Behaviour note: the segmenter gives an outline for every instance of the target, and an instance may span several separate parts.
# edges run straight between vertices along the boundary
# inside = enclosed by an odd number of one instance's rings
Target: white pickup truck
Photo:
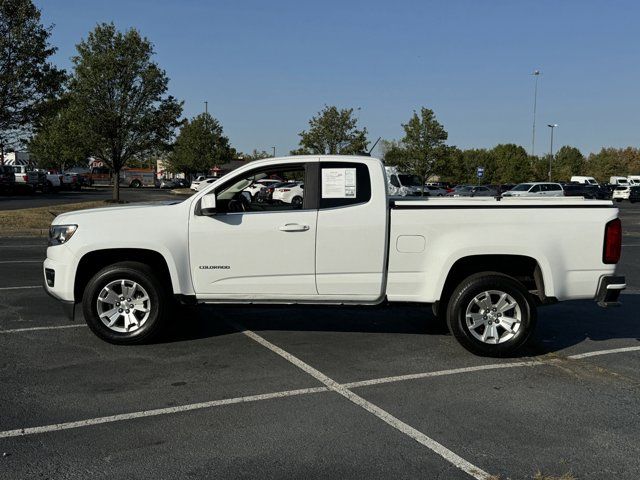
[[[621,247],[621,225],[612,202],[571,198],[452,198],[398,199],[387,197],[385,169],[378,159],[353,156],[301,156],[254,161],[224,176],[184,201],[153,205],[133,205],[65,213],[53,220],[43,274],[47,292],[63,302],[72,319],[76,305],[81,303],[86,322],[97,336],[112,343],[129,344],[150,340],[168,320],[180,321],[169,313],[178,303],[250,303],[377,304],[383,302],[417,302],[431,306],[438,317],[446,320],[452,333],[466,349],[481,355],[507,355],[524,344],[535,327],[537,305],[572,299],[593,299],[603,306],[616,304],[626,281],[615,273]],[[304,197],[301,204],[253,202],[242,191],[262,178],[304,178]]]

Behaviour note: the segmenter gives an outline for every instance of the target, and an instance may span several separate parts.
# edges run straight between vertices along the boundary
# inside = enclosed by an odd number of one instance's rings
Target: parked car
[[[452,197],[483,197],[498,196],[498,191],[487,186],[477,186],[469,185],[462,188],[453,191],[447,194],[447,196]]]
[[[39,174],[30,167],[26,165],[10,165],[9,167],[13,170],[15,179],[15,188],[18,190],[25,190],[32,193],[41,187],[41,180]]]
[[[283,181],[279,179],[259,179],[254,182],[248,187],[243,190],[248,193],[251,201],[253,201],[262,188],[277,184]]]
[[[564,192],[562,187],[559,183],[541,182],[533,182],[529,183],[522,183],[517,185],[512,189],[502,194],[503,197],[555,197],[564,196]]]
[[[627,177],[619,176],[611,176],[609,180],[609,184],[616,186],[628,186],[630,182],[629,181]]]
[[[171,189],[178,188],[178,185],[174,180],[170,179],[162,179],[159,184],[159,188],[162,189]]]
[[[10,166],[0,165],[0,193],[6,193],[13,192],[15,187],[15,174],[13,170]]]
[[[562,185],[564,192],[564,196],[573,196],[582,197],[588,199],[606,199],[607,195],[606,192],[597,185],[586,183],[572,183]]]
[[[384,302],[416,302],[432,306],[435,314],[447,322],[452,335],[467,349],[481,355],[506,356],[523,346],[534,332],[538,306],[565,300],[596,300],[600,306],[616,305],[627,281],[615,271],[620,258],[622,231],[617,209],[610,202],[568,198],[514,198],[509,201],[477,198],[388,199],[383,163],[369,156],[312,156],[256,160],[237,169],[183,202],[76,211],[61,214],[52,221],[46,258],[42,271],[46,292],[62,301],[70,318],[80,302],[88,326],[100,338],[119,345],[148,342],[172,321],[185,322],[184,316],[171,314],[175,303],[291,303],[376,304]],[[251,178],[288,169],[305,174],[308,206],[305,210],[292,205],[244,204],[240,197]],[[348,173],[351,186],[340,182]],[[113,228],[118,223],[136,228]],[[323,179],[339,179],[323,184]]]
[[[630,203],[640,202],[640,186],[634,186],[630,187],[629,199]]]
[[[197,191],[202,190],[200,189],[205,188],[210,184],[219,179],[217,178],[212,177],[210,178],[206,178],[201,181],[198,182],[195,188],[193,186],[193,182],[191,188]]]
[[[443,196],[447,195],[448,191],[448,190],[439,186],[431,185],[425,185],[424,188],[425,195],[427,195],[433,197]]]
[[[276,188],[282,187],[290,183],[285,181],[286,182],[279,182],[274,184],[270,184],[269,186],[262,187],[255,198],[257,202],[261,203],[266,202],[264,203],[269,203],[273,201],[273,193]]]
[[[196,179],[192,180],[190,187],[193,190],[197,191],[200,184],[201,183],[207,179],[207,177],[203,175],[196,177]]]
[[[61,185],[62,189],[80,191],[83,183],[83,177],[77,173],[71,172],[66,172],[62,174]]]
[[[280,202],[289,204],[302,206],[304,194],[304,182],[292,182],[274,189],[272,196],[272,200],[275,202]]]
[[[42,186],[42,192],[57,192],[61,190],[62,186],[62,179],[63,175],[58,173],[54,171],[50,171],[42,169],[36,169],[41,178],[40,179],[40,183]]]
[[[176,185],[175,189],[176,188],[187,188],[190,186],[188,181],[186,179],[182,178],[175,178],[177,179],[173,179],[173,180]]]
[[[570,183],[575,183],[592,185],[597,186],[599,185],[597,181],[594,177],[588,176],[572,176],[570,180]]]
[[[422,183],[419,177],[416,175],[405,174],[398,171],[397,167],[390,166],[386,166],[385,169],[388,181],[388,186],[387,186],[389,195],[394,196],[422,196]]]
[[[622,202],[624,200],[630,200],[631,187],[627,185],[621,185],[615,187],[612,194],[612,199],[618,202]]]

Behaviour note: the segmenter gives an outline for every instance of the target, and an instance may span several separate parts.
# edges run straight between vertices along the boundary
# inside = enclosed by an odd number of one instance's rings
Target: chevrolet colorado
[[[612,202],[574,198],[388,198],[384,164],[375,158],[352,156],[301,156],[254,161],[224,176],[186,200],[154,205],[132,205],[64,213],[53,220],[43,272],[47,292],[62,302],[72,319],[76,305],[81,303],[86,322],[96,335],[111,343],[128,344],[150,340],[172,316],[174,304],[221,303],[250,303],[377,304],[385,301],[430,304],[438,317],[445,319],[453,335],[467,349],[479,355],[506,355],[525,344],[536,324],[536,306],[569,299],[594,299],[602,306],[615,305],[626,281],[614,273],[621,249],[621,224]],[[254,201],[242,192],[261,178],[304,183],[302,202]]]

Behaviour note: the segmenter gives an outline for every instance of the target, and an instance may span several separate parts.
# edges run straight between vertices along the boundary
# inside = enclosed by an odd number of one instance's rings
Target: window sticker
[[[356,168],[322,168],[322,198],[355,198],[357,193],[356,186]]]

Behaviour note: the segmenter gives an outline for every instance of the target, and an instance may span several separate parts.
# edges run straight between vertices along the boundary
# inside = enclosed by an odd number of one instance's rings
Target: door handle
[[[294,223],[290,223],[279,227],[279,231],[290,232],[305,231],[309,230],[310,227],[307,225],[303,225]]]

